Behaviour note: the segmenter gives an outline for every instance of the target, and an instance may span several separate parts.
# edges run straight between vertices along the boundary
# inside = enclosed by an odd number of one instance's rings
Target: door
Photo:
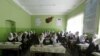
[[[6,23],[7,33],[12,32],[16,32],[16,23],[14,21],[10,20],[6,20]]]

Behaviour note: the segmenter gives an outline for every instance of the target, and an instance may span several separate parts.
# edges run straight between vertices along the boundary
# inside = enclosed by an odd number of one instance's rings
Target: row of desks
[[[35,45],[37,46],[32,45],[30,48],[30,52],[42,52],[55,53],[64,53],[65,55],[66,49],[61,45],[41,45],[43,46],[39,45]],[[0,43],[0,49],[6,49],[15,50],[19,50],[20,46],[22,43],[18,42],[13,42],[15,43],[9,42],[2,43],[4,42]]]
[[[31,52],[36,52],[34,51],[38,52],[42,52],[55,53],[65,53],[66,49],[61,45],[57,46],[52,45],[42,46],[39,45],[37,46],[32,45],[30,49]]]
[[[39,45],[35,45],[37,46],[32,45],[30,48],[30,52],[32,53],[33,52],[41,52],[54,53],[61,53],[65,54],[66,50],[62,45],[41,45],[43,46]],[[8,49],[15,50],[19,50],[20,46],[22,43],[18,42],[13,42],[15,43],[9,42],[4,42],[6,43],[2,42],[0,44],[0,49]],[[84,44],[76,44],[81,47],[82,50],[85,49],[90,45],[86,43]],[[100,56],[100,53],[98,52],[93,52],[92,54],[96,56]]]
[[[0,49],[14,49],[18,50],[19,49],[21,44],[23,43],[19,42],[13,42],[15,43],[9,42],[1,42],[0,45]]]
[[[89,44],[87,43],[83,43],[85,44],[78,44],[76,45],[80,46],[81,50],[86,50],[88,48]],[[93,52],[91,53],[95,56],[100,56],[100,52]]]
[[[13,50],[17,52],[17,55],[15,56],[20,56],[20,45],[23,43],[19,42],[0,42],[0,50],[6,50],[2,52],[4,52],[4,53],[8,50]],[[9,54],[3,54],[4,56]]]
[[[81,44],[77,44],[81,49],[82,50],[86,50],[89,46],[89,44],[87,43],[83,43],[85,44],[79,43]]]
[[[95,56],[100,56],[100,52],[93,52],[92,54]]]

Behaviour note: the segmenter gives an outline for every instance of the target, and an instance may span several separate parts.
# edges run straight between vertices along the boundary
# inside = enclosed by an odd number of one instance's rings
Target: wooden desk
[[[4,42],[6,43],[1,42],[0,45],[0,49],[19,49],[19,48],[21,44],[21,42],[14,42],[16,43],[8,42]]]
[[[55,53],[64,53],[65,55],[66,50],[62,45],[56,46],[50,45],[46,45],[42,46],[38,45],[36,46],[32,45],[30,49],[31,52],[42,52]]]
[[[95,56],[100,56],[100,52],[93,52],[92,54]]]
[[[5,51],[10,50],[18,51],[17,52],[18,55],[16,56],[20,56],[20,54],[19,54],[21,42],[14,42],[16,43],[8,42],[0,42],[0,48],[5,54]],[[7,52],[6,51],[6,53],[7,53]]]
[[[79,43],[81,44],[77,44],[81,49],[82,50],[86,50],[89,46],[89,44],[87,43],[83,43],[85,44]]]

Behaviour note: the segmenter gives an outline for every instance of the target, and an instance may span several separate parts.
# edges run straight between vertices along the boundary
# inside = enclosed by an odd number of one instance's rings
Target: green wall
[[[100,0],[98,6],[98,11],[97,12],[99,15],[98,14],[99,22],[99,26],[98,31],[99,37],[100,35]]]
[[[78,14],[82,11],[83,11],[84,5],[83,4],[79,6],[79,7],[75,9],[71,12],[69,14],[61,15],[32,15],[32,16],[28,14],[24,11],[17,5],[11,0],[0,0],[0,41],[6,41],[7,37],[7,31],[6,20],[11,20],[16,22],[16,31],[18,32],[19,31],[23,31],[32,29],[32,30],[37,32],[50,31],[61,31],[66,30],[67,23],[67,19],[69,19],[69,18],[74,16]],[[45,19],[50,16],[53,16],[54,17],[52,21],[53,22],[47,23],[45,21]],[[35,21],[36,18],[40,18],[41,20],[41,25],[40,26],[36,26]],[[57,26],[56,23],[57,18],[58,19],[61,18],[62,20],[62,26]]]
[[[31,28],[31,21],[30,23],[31,19],[31,16],[24,11],[11,0],[0,0],[0,41],[6,41],[7,37],[7,31],[6,20],[11,20],[15,22],[16,24],[16,31],[18,32],[19,31],[30,30]]]
[[[66,30],[68,18],[69,20],[70,18],[75,16],[81,13],[83,13],[85,5],[85,2],[81,4],[76,8],[72,10],[72,11],[67,14],[63,15],[33,15],[32,18],[31,23],[32,21],[32,30],[34,30],[38,32],[42,32],[46,30],[46,31],[50,31],[49,30],[51,31],[54,30],[55,31],[59,31]],[[56,24],[56,19],[59,19],[57,18],[62,18],[63,24],[62,23],[63,26],[62,27],[58,27]],[[35,18],[40,18],[42,22],[41,25],[42,26],[36,26],[35,22]],[[50,23],[45,23],[45,19],[50,16],[53,16],[54,18],[52,22]]]
[[[33,15],[31,20],[32,24],[32,30],[36,31],[37,32],[51,31],[61,31],[66,29],[66,19],[64,15]],[[50,23],[46,23],[45,20],[48,16],[49,17],[52,16],[54,17],[52,21]],[[61,20],[62,18],[62,26],[57,26],[56,24],[56,20],[60,18]],[[41,23],[38,27],[35,22],[37,18],[40,18],[41,22]]]

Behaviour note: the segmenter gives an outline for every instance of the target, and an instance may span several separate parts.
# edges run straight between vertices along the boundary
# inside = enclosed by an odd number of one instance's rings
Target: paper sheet
[[[56,22],[57,27],[58,26],[62,26],[62,19],[57,19]]]

